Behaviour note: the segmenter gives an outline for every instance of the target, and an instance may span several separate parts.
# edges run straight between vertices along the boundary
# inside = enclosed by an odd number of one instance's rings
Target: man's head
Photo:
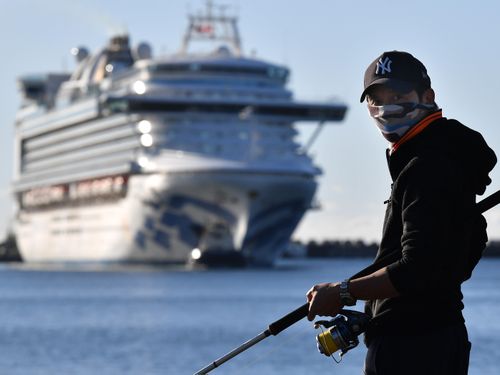
[[[435,94],[431,87],[431,82],[424,65],[410,54],[405,52],[391,51],[383,54],[370,64],[365,73],[364,88],[360,101],[367,99],[368,108],[383,136],[392,143],[397,142],[408,130],[422,119],[431,111],[436,109]]]
[[[400,93],[406,93],[415,90],[420,95],[427,89],[431,88],[431,81],[428,75],[425,66],[417,59],[407,52],[394,51],[385,52],[371,63],[365,72],[364,81],[364,90],[360,98],[360,102],[364,101],[367,94],[376,87],[380,85],[390,88]]]

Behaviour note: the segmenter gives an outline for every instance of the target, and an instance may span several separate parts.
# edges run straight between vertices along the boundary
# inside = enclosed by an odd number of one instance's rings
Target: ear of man
[[[431,88],[427,88],[421,95],[421,99],[424,104],[434,104],[435,102],[435,93],[433,89]]]

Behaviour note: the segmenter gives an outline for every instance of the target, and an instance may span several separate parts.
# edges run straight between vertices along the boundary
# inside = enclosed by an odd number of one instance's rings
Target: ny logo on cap
[[[388,58],[390,57],[386,57],[382,62],[382,58],[379,59],[376,65],[377,66],[375,74],[379,74],[391,73],[391,65],[392,61]],[[379,72],[380,69],[380,73]]]

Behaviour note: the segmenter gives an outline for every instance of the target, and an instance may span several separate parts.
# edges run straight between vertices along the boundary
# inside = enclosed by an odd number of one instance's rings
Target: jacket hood
[[[497,158],[494,152],[488,145],[480,133],[469,128],[457,121],[442,118],[432,123],[421,135],[416,137],[423,148],[438,150],[447,154],[463,166],[464,171],[470,179],[473,188],[476,194],[481,195],[485,192],[486,188],[491,182],[489,174],[497,162]]]

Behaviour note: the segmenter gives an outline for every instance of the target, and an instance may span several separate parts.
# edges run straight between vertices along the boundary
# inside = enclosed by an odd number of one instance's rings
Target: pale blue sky
[[[455,118],[482,133],[492,148],[500,155],[500,132],[497,91],[500,86],[500,3],[492,0],[474,2],[462,0],[446,1],[428,0],[409,2],[398,1],[272,0],[226,0],[221,3],[237,6],[244,51],[248,54],[254,49],[260,58],[287,65],[293,71],[290,85],[299,99],[327,100],[335,96],[348,104],[349,110],[345,122],[327,126],[313,147],[316,162],[324,169],[317,197],[323,208],[307,214],[294,236],[304,239],[344,238],[379,240],[384,210],[383,201],[388,197],[390,181],[385,162],[385,142],[368,116],[365,106],[359,103],[364,70],[371,61],[385,50],[405,50],[412,53],[426,65],[437,95],[436,101],[442,108],[446,117]],[[83,45],[95,50],[105,44],[110,35],[125,28],[129,31],[133,44],[142,41],[149,41],[157,54],[177,51],[186,25],[186,15],[189,8],[195,10],[205,5],[203,0],[132,1],[104,0],[73,1],[69,0],[24,0],[8,1],[0,0],[0,44],[2,60],[0,72],[0,139],[3,167],[0,171],[0,238],[9,222],[11,214],[9,186],[12,170],[13,121],[19,102],[15,79],[20,74],[73,69],[74,63],[69,51],[72,46]],[[500,239],[500,207],[488,214],[490,237]],[[500,187],[500,167],[496,167],[489,193]],[[314,126],[301,126],[305,138]]]

